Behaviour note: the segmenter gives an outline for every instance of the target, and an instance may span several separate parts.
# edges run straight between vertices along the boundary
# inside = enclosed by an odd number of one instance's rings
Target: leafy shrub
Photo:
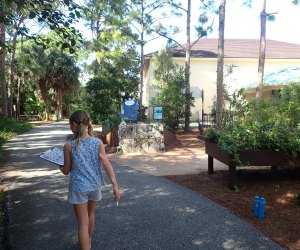
[[[227,104],[233,117],[226,117],[225,122],[222,122],[221,129],[218,131],[212,127],[207,134],[208,138],[215,140],[223,151],[233,155],[236,161],[238,161],[238,151],[246,149],[263,150],[263,149],[272,150],[278,150],[291,151],[295,157],[300,151],[300,83],[292,83],[294,84],[284,86],[281,92],[281,97],[278,99],[263,99],[258,101],[254,100],[247,103],[241,95],[233,100],[228,97]]]
[[[180,66],[173,62],[168,50],[158,53],[154,58],[154,73],[155,85],[153,86],[157,94],[150,101],[151,106],[163,106],[163,122],[165,126],[174,130],[178,129],[181,123],[183,125],[185,114],[185,103],[186,99],[189,99],[191,103],[191,106],[194,106],[194,99],[191,94],[186,95],[185,90],[185,77],[184,68]]]

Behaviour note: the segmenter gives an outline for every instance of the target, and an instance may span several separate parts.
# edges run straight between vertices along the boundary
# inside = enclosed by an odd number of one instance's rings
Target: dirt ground
[[[201,173],[189,175],[165,176],[168,179],[202,194],[222,205],[237,215],[245,220],[286,249],[300,249],[300,167],[291,169],[285,168],[278,168],[277,173],[271,173],[269,168],[258,169],[253,168],[247,169],[239,168],[237,172],[237,187],[234,191],[227,188],[227,171],[216,171],[211,176],[206,173]],[[197,143],[197,130],[190,133],[177,133],[177,141],[166,150],[175,150],[179,147],[204,147],[203,143]],[[254,195],[264,196],[266,202],[265,215],[265,219],[256,219],[253,214]]]

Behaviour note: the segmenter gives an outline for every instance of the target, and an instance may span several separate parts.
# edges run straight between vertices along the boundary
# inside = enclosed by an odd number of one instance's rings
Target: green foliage
[[[4,161],[3,160],[3,151],[2,147],[5,142],[6,141],[12,138],[18,134],[31,130],[33,126],[30,124],[24,122],[18,121],[12,118],[0,118],[0,162]]]
[[[101,65],[99,74],[87,82],[86,87],[87,102],[91,111],[90,116],[94,122],[102,124],[108,128],[108,130],[114,126],[119,124],[120,120],[119,116],[122,99],[121,92],[125,93],[125,99],[134,98],[136,95],[138,87],[138,67],[137,60],[128,60],[130,55],[127,56],[123,55],[108,62],[104,61]]]
[[[234,185],[234,190],[236,193],[240,192],[240,188],[236,185]]]
[[[79,87],[79,69],[76,65],[75,58],[60,50],[56,48],[49,51],[49,54],[46,54],[46,58],[47,62],[46,64],[47,70],[46,68],[46,73],[52,83],[52,87],[56,90],[61,89],[65,92],[70,92],[70,91]]]
[[[112,105],[116,105],[116,98],[118,94],[117,90],[114,89],[112,84],[110,80],[111,80],[112,76],[108,77],[102,76],[97,76],[88,81],[86,85],[87,100],[92,111],[91,115],[92,121],[96,123],[100,123],[111,113],[110,108]],[[117,110],[113,111],[117,113]]]
[[[199,9],[200,11],[198,19],[198,23],[196,27],[195,25],[195,29],[199,38],[205,37],[210,33],[213,31],[212,26],[213,21],[214,17],[213,17],[218,11],[214,0],[208,0],[204,1],[201,1],[202,3]]]
[[[113,0],[104,2],[100,0],[91,0],[89,1],[85,1],[85,5],[83,9],[83,16],[86,26],[92,34],[92,39],[90,39],[85,44],[85,48],[91,53],[95,54],[95,59],[91,65],[85,69],[87,70],[95,75],[100,74],[101,69],[100,65],[104,62],[113,61],[117,61],[120,57],[122,62],[125,62],[125,58],[132,61],[135,65],[136,43],[137,37],[132,32],[129,23],[127,12],[127,5],[125,0]]]
[[[125,93],[125,99],[136,97],[139,80],[139,57],[136,51],[136,43],[137,37],[132,34],[127,13],[128,9],[128,5],[125,0],[115,0],[109,1],[92,0],[88,1],[84,1],[83,16],[86,25],[92,34],[92,39],[86,42],[86,47],[89,53],[95,55],[95,60],[89,65],[85,65],[86,72],[94,76],[86,83],[84,103],[89,111],[93,122],[102,124],[107,133],[114,126],[119,124],[120,120],[119,113],[120,113],[122,98],[121,93]]]
[[[32,0],[30,1],[16,1],[18,8],[18,12],[23,14],[23,16],[25,12],[29,19],[34,19],[38,23],[42,25],[46,25],[57,34],[59,38],[56,42],[56,46],[57,46],[63,49],[67,49],[70,53],[75,53],[76,48],[78,48],[79,44],[82,43],[82,36],[75,28],[70,26],[74,25],[81,16],[80,12],[82,8],[72,0],[56,1],[48,1]],[[42,45],[46,48],[52,47],[50,39],[41,39],[41,37],[35,35],[30,33],[30,29],[24,28],[19,31],[21,35],[34,39],[38,45]],[[14,14],[12,12],[12,20]]]
[[[40,34],[33,38],[36,44],[37,45],[41,46],[45,49],[51,49],[55,48],[65,52],[68,53],[72,54],[76,53],[77,54],[83,41],[82,39],[82,35],[77,31],[74,28],[66,26],[67,27],[61,27],[57,28],[54,30],[49,32],[49,34],[47,35]],[[59,34],[64,34],[62,35]]]
[[[173,3],[170,3],[174,1],[160,0],[133,0],[128,4],[129,10],[129,18],[131,25],[135,27],[135,30],[137,34],[138,44],[141,46],[143,46],[156,37],[154,36],[161,36],[169,39],[178,33],[179,29],[175,25],[169,24],[167,28],[165,20],[171,17],[176,16],[183,16],[180,12],[181,3],[177,4]],[[178,6],[175,8],[173,7]]]
[[[44,111],[45,106],[43,104],[35,93],[31,91],[27,91],[29,92],[25,92],[21,93],[20,104],[21,102],[20,112],[21,114],[30,115],[38,115],[41,117],[43,117]]]
[[[65,104],[70,105],[70,111],[73,110],[84,110],[88,112],[88,114],[90,114],[92,113],[91,106],[88,101],[87,98],[86,88],[85,86],[81,86],[75,90],[73,94],[74,95],[65,95],[64,98],[64,103],[67,103]]]
[[[120,124],[121,120],[121,118],[119,114],[115,112],[115,107],[110,107],[107,115],[96,115],[96,116],[102,125],[103,129],[103,133],[106,134],[110,132],[113,127],[115,127]]]
[[[35,29],[28,28],[27,24],[32,25],[32,23],[39,24],[42,28],[46,28],[54,31],[60,38],[55,42],[62,48],[67,49],[70,53],[74,53],[78,46],[82,41],[82,36],[74,27],[81,16],[80,12],[82,8],[72,0],[57,0],[59,1],[46,0],[14,1],[6,1],[11,3],[6,10],[4,21],[8,28],[12,27],[17,34],[34,40],[38,44],[48,48],[51,42],[49,39],[40,39],[36,36]],[[22,26],[16,25],[18,23],[22,23]],[[34,20],[29,23],[28,19]],[[0,18],[2,21],[2,14]]]
[[[23,43],[22,49],[22,53],[17,53],[16,58],[18,62],[16,70],[18,75],[23,79],[20,90],[21,100],[21,113],[30,114],[38,114],[42,116],[42,114],[46,106],[50,114],[55,112],[57,109],[57,103],[62,103],[62,95],[71,95],[79,86],[79,68],[76,66],[75,57],[71,55],[66,51],[61,50],[53,43],[53,48],[45,50],[42,46],[38,46],[30,40]],[[40,35],[43,37],[55,40],[55,33],[51,33],[47,35]]]
[[[232,112],[230,117],[222,122],[221,130],[217,131],[213,128],[210,129],[207,135],[210,139],[215,140],[223,151],[232,155],[237,163],[239,162],[238,155],[239,150],[249,149],[260,150],[280,150],[292,152],[296,156],[300,151],[300,97],[299,93],[300,87],[300,83],[293,83],[283,87],[280,98],[275,100],[273,99],[264,99],[259,101],[253,100],[247,103],[241,96],[227,99],[227,107],[230,107]]]
[[[214,142],[218,142],[219,138],[219,131],[213,128],[214,127],[209,127],[207,130],[206,134],[207,138],[209,138],[210,141]]]
[[[154,77],[156,81],[155,88],[157,92],[156,96],[152,98],[150,102],[152,106],[158,105],[163,107],[163,123],[168,127],[172,129],[177,129],[179,125],[183,123],[185,115],[185,110],[184,106],[185,102],[184,83],[184,68],[172,62],[172,60],[167,51],[162,51],[154,57],[154,61],[153,59],[155,69],[154,72]],[[191,100],[193,100],[191,96]]]

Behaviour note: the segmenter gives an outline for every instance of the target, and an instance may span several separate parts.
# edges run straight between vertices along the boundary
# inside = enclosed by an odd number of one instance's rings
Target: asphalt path
[[[145,250],[160,249],[164,250],[203,249],[270,249],[275,250],[281,248],[251,225],[234,215],[228,210],[198,193],[160,177],[112,162],[119,182],[122,198],[118,207],[113,200],[111,185],[103,188],[103,199],[97,203],[95,214],[96,225],[93,239],[92,250],[111,250],[115,249],[138,250]],[[18,136],[5,144],[6,164],[1,167],[1,175],[3,179],[8,200],[8,212],[9,216],[8,237],[11,249],[16,250],[78,249],[76,219],[72,207],[67,200],[69,178],[61,174],[57,166],[40,158],[40,154],[54,146],[62,148],[70,132],[67,121],[38,126],[28,132]]]

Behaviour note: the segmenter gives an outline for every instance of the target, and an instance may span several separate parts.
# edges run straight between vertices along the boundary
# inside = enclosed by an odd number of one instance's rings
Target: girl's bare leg
[[[89,226],[88,233],[89,231],[89,236],[90,246],[92,241],[92,236],[94,228],[95,221],[94,216],[94,210],[96,205],[96,201],[90,200],[89,200],[87,205],[88,207],[88,212]]]
[[[90,245],[89,228],[89,224],[88,207],[88,203],[84,203],[82,204],[74,204],[74,210],[76,215],[78,228],[78,238],[81,250],[90,250]]]

